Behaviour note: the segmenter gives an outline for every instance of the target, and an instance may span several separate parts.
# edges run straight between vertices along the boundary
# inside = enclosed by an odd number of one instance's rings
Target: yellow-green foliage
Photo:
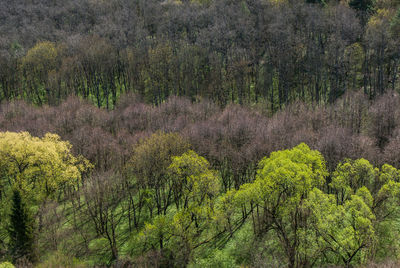
[[[16,133],[12,132],[0,132],[0,185],[3,187],[7,186],[16,187],[35,200],[38,201],[48,197],[53,197],[59,190],[68,185],[73,185],[80,181],[82,172],[90,168],[91,164],[85,159],[81,157],[74,157],[71,153],[71,146],[69,142],[62,141],[58,135],[54,134],[46,134],[43,138],[33,137],[27,132]]]
[[[375,179],[376,174],[378,174],[379,170],[375,169],[367,160],[363,159],[359,159],[357,160],[347,160],[342,163],[340,163],[333,174],[332,183],[331,181],[330,186],[338,192],[338,202],[343,203],[343,201],[347,199],[359,189],[360,187],[365,186],[371,190],[373,186]]]
[[[350,45],[345,48],[345,52],[346,60],[348,60],[352,69],[353,69],[355,78],[357,79],[358,78],[357,74],[361,73],[364,61],[365,55],[365,53],[362,47],[361,43],[357,42]]]
[[[369,205],[372,205],[372,197],[367,188],[362,186],[356,195],[352,195],[343,205],[337,205],[336,199],[334,195],[327,194],[318,189],[311,191],[308,198],[303,206],[311,211],[308,221],[309,227],[301,231],[303,244],[300,250],[310,256],[315,256],[325,251],[328,256],[333,254],[331,261],[337,264],[343,264],[347,265],[352,262],[356,258],[360,259],[363,254],[356,254],[360,251],[371,246],[375,239],[375,231],[373,225],[375,217]],[[357,261],[362,263],[362,260]]]
[[[309,191],[316,187],[320,186],[325,182],[325,178],[328,174],[326,169],[325,162],[321,154],[317,151],[311,150],[306,144],[301,144],[292,149],[275,152],[269,157],[262,159],[259,164],[260,169],[257,174],[256,180],[252,183],[243,185],[237,193],[235,198],[237,202],[242,203],[253,202],[257,204],[262,204],[273,205],[287,203],[280,208],[284,210],[290,210],[293,206],[297,206],[301,199],[305,197]]]
[[[365,159],[352,160],[347,159],[336,168],[332,175],[332,180],[330,187],[332,194],[325,193],[318,189],[311,191],[303,207],[310,211],[307,231],[302,229],[302,239],[306,241],[301,250],[310,256],[319,254],[325,248],[333,263],[339,264],[362,263],[366,261],[369,254],[382,254],[382,252],[391,252],[395,255],[399,254],[398,243],[387,243],[391,237],[397,237],[398,233],[395,228],[390,229],[386,226],[389,222],[393,226],[397,225],[399,210],[398,210],[400,187],[398,170],[387,164],[383,165],[381,169],[375,168]],[[310,228],[318,232],[309,232]]]
[[[156,132],[148,138],[143,140],[134,148],[132,157],[129,165],[138,181],[148,187],[152,187],[157,184],[162,184],[166,178],[165,174],[168,167],[171,163],[171,157],[174,156],[180,155],[188,150],[190,145],[177,133],[170,133]]]
[[[35,70],[40,72],[54,68],[56,64],[58,53],[58,51],[54,43],[47,41],[37,43],[33,48],[28,51],[22,62],[22,66],[25,68],[34,68]]]
[[[256,206],[260,208],[264,212],[252,215],[254,230],[256,232],[263,232],[263,230],[275,230],[279,237],[290,237],[291,242],[287,243],[281,240],[282,249],[286,252],[288,260],[295,261],[292,252],[299,250],[299,235],[301,230],[299,223],[304,217],[301,208],[302,204],[310,192],[316,187],[320,187],[325,183],[325,178],[328,174],[324,159],[318,151],[312,150],[305,144],[300,144],[292,149],[274,152],[268,157],[263,158],[260,162],[256,178],[254,182],[242,185],[239,190],[227,192],[220,200],[219,207],[219,213],[225,216],[217,215],[217,220],[225,225],[227,229],[232,229],[228,220],[222,220],[224,217],[228,219],[234,215],[235,209],[243,214],[243,208],[247,207],[250,210]]]
[[[12,263],[8,262],[2,262],[4,263],[0,263],[0,268],[14,268],[15,267]]]
[[[74,257],[73,257],[66,255],[59,251],[57,251],[49,254],[49,256],[45,258],[46,259],[35,267],[40,268],[44,268],[63,267],[87,267],[89,266],[84,264]],[[0,268],[2,268],[1,266],[0,264]]]
[[[175,185],[182,185],[180,192],[184,198],[187,204],[191,204],[199,206],[206,202],[213,200],[219,192],[219,181],[214,171],[210,170],[210,165],[206,159],[198,155],[193,151],[191,150],[181,156],[173,157],[172,162],[168,169],[169,173],[175,179]]]
[[[186,231],[188,235],[190,231],[197,232],[193,225],[199,226],[208,223],[214,216],[214,203],[219,191],[219,181],[214,171],[210,170],[208,161],[204,158],[198,155],[193,151],[189,151],[181,156],[174,157],[171,164],[168,169],[171,175],[174,179],[176,183],[177,189],[181,195],[181,203],[178,208],[178,212],[174,215],[173,219],[174,233],[181,237]]]

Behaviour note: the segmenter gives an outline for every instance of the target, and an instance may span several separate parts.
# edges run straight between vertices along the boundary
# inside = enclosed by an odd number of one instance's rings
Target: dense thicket
[[[219,104],[265,102],[272,112],[298,99],[320,103],[333,102],[345,92],[362,88],[371,99],[389,90],[399,90],[398,74],[400,54],[399,47],[400,12],[397,1],[378,0],[322,1],[284,1],[251,0],[195,1],[122,0],[103,1],[91,0],[64,1],[1,1],[0,13],[0,101],[21,98],[39,104],[47,103],[54,104],[72,94],[90,99],[100,107],[113,107],[119,95],[124,92],[133,92],[141,95],[149,103],[160,104],[171,95],[186,96],[193,100],[204,96]]]

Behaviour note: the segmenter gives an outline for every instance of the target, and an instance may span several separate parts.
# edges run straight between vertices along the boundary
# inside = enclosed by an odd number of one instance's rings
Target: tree
[[[216,199],[219,193],[220,183],[215,172],[209,169],[210,165],[207,160],[191,150],[179,156],[173,157],[171,165],[168,167],[168,171],[173,181],[171,188],[174,194],[174,198],[176,209],[173,214],[161,215],[155,218],[151,224],[147,224],[142,234],[142,238],[153,247],[158,244],[160,249],[165,252],[167,248],[172,252],[175,266],[184,267],[188,265],[193,254],[193,250],[211,241],[213,237],[212,226],[214,222],[215,212],[215,205]]]
[[[18,189],[28,198],[39,203],[47,198],[60,198],[65,189],[70,186],[77,187],[82,178],[82,173],[86,172],[92,167],[90,163],[82,157],[76,157],[72,155],[70,142],[61,141],[59,135],[47,133],[43,138],[33,137],[27,132],[0,132],[0,190],[4,193],[10,187],[14,187]]]
[[[359,253],[357,258],[355,250],[369,252],[374,256],[379,256],[384,259],[389,255],[400,250],[398,245],[392,242],[394,238],[400,235],[397,229],[390,227],[398,224],[399,214],[400,173],[397,169],[385,163],[380,169],[373,167],[366,159],[348,160],[348,159],[338,165],[337,169],[332,173],[332,181],[330,184],[332,195],[328,198],[333,198],[333,202],[338,209],[349,209],[353,206],[363,206],[356,209],[365,214],[356,216],[369,219],[358,218],[360,224],[363,220],[366,225],[361,229],[355,225],[347,228],[353,228],[353,234],[347,234],[349,241],[354,241],[347,245],[346,254],[343,254],[343,247],[340,254],[345,264],[349,265],[352,260],[347,257],[354,255],[360,262]],[[331,233],[339,242],[333,242],[338,245],[343,242]],[[335,231],[335,234],[339,235],[340,231]],[[321,198],[316,198],[320,204]],[[340,229],[345,228],[342,223]],[[370,236],[370,240],[366,239],[366,236]],[[328,211],[324,207],[323,211]],[[332,231],[336,228],[332,226]],[[327,212],[326,217],[330,214]],[[344,220],[339,219],[340,222]]]
[[[154,48],[150,48],[148,52],[149,62],[149,66],[146,70],[146,79],[145,88],[146,86],[145,99],[150,103],[157,104],[161,104],[172,93],[171,76],[172,57],[173,49],[171,45],[167,42],[158,45]]]
[[[205,203],[212,200],[218,194],[220,186],[219,180],[214,171],[210,170],[210,165],[206,159],[198,155],[194,151],[190,150],[180,156],[173,157],[171,165],[168,167],[168,171],[173,180],[173,190],[177,209],[180,210],[179,208],[188,209],[192,206],[200,206]]]
[[[303,259],[298,253],[300,241],[299,230],[307,223],[307,215],[304,214],[301,206],[311,190],[324,184],[327,173],[324,160],[321,154],[317,151],[310,150],[308,146],[304,144],[300,144],[292,149],[271,153],[270,157],[265,157],[260,162],[255,182],[242,185],[239,190],[235,193],[233,201],[236,207],[241,207],[250,204],[251,209],[254,211],[252,218],[254,219],[253,226],[257,235],[261,236],[271,231],[275,232],[285,254],[289,267],[295,267],[300,264],[308,265],[307,259]],[[230,196],[233,193],[227,192]]]
[[[375,0],[350,0],[349,5],[351,8],[364,12],[369,13],[373,12],[375,3]]]
[[[10,254],[15,262],[17,260],[21,258],[27,258],[31,262],[35,262],[36,259],[34,245],[34,238],[33,227],[34,223],[32,217],[29,212],[24,201],[22,199],[20,191],[18,189],[14,189],[12,199],[12,208],[10,216],[10,220],[9,235],[10,238],[9,245]]]
[[[366,251],[371,248],[375,239],[375,232],[373,224],[375,217],[371,209],[372,203],[372,197],[368,190],[364,186],[341,205],[337,204],[334,195],[325,194],[320,189],[315,189],[310,192],[309,196],[304,205],[304,207],[310,211],[308,226],[302,230],[302,241],[301,252],[306,254],[314,258],[313,264],[322,263],[344,264],[347,268],[353,263],[361,262],[362,250]]]
[[[18,79],[17,78],[18,73],[17,70],[17,58],[13,52],[13,54],[9,53],[6,54],[0,53],[0,89],[1,87],[0,99],[4,99],[8,101],[17,96],[18,95],[17,90]]]
[[[336,196],[337,202],[339,204],[344,204],[345,201],[351,199],[352,195],[354,195],[357,190],[362,187],[366,187],[371,193],[374,189],[375,183],[375,177],[377,174],[378,170],[375,170],[368,160],[362,159],[358,159],[353,161],[348,159],[343,162],[338,164],[336,169],[332,175],[332,182],[329,184]]]
[[[133,150],[133,155],[127,166],[129,179],[127,189],[138,189],[137,196],[140,204],[144,195],[151,197],[147,203],[151,218],[155,209],[156,215],[166,214],[169,207],[173,201],[172,196],[171,180],[167,170],[172,161],[172,157],[180,155],[187,151],[190,145],[178,133],[168,133],[158,132],[145,139],[141,140]],[[132,203],[132,209],[138,208],[140,210],[133,213],[140,215],[141,205],[139,208]],[[133,203],[135,197],[130,196]]]
[[[350,0],[349,3],[350,8],[352,8],[357,11],[358,11],[358,16],[360,20],[360,24],[364,27],[368,22],[369,17],[375,12],[375,0]],[[367,65],[367,62],[363,63]]]
[[[104,106],[104,101],[107,109],[110,108],[110,97],[114,106],[116,103],[117,90],[115,78],[116,78],[117,56],[115,49],[107,40],[94,35],[95,36],[88,36],[81,41],[79,45],[79,52],[81,68],[79,76],[83,76],[87,84],[86,88],[84,88],[83,96],[93,99],[99,108]]]
[[[390,30],[393,36],[396,40],[398,40],[400,36],[400,7],[399,7],[396,12],[395,16],[391,19],[390,26]]]
[[[38,42],[34,47],[30,49],[22,60],[21,69],[26,82],[27,92],[28,98],[32,101],[40,105],[44,103],[49,100],[50,94],[50,89],[46,87],[46,83],[50,72],[58,67],[60,63],[59,60],[59,53],[60,48],[57,48],[54,43],[47,41],[42,42]]]

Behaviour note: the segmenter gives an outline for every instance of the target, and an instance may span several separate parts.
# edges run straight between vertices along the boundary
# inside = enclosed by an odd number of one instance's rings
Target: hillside
[[[400,267],[400,90],[399,75],[400,53],[400,0],[309,0],[305,1],[283,0],[165,0],[29,0],[3,0],[0,4],[0,267],[318,267]]]

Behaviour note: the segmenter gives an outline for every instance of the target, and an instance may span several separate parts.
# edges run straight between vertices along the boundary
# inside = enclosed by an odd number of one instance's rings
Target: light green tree
[[[361,187],[355,195],[351,195],[343,204],[337,204],[336,199],[334,195],[327,194],[318,189],[311,191],[303,207],[310,212],[307,226],[301,230],[302,242],[300,252],[308,256],[312,261],[312,265],[330,264],[343,265],[347,267],[355,263],[359,263],[365,260],[366,253],[371,249],[376,238],[373,224],[375,217],[371,209],[372,202],[372,197],[366,187]]]
[[[380,169],[373,167],[368,160],[362,159],[352,160],[348,159],[338,165],[337,169],[332,173],[332,182],[330,183],[331,191],[334,194],[336,205],[341,205],[344,209],[353,200],[355,195],[362,199],[365,205],[369,207],[374,218],[371,227],[374,230],[375,236],[380,238],[375,240],[376,243],[374,247],[370,247],[370,243],[363,243],[363,249],[368,248],[371,256],[384,259],[392,255],[398,255],[400,252],[400,245],[396,240],[400,235],[399,229],[392,226],[397,226],[400,213],[399,209],[400,199],[400,174],[397,169],[387,164],[383,165]],[[359,258],[360,254],[354,257]]]
[[[259,170],[255,181],[244,185],[236,192],[229,192],[228,195],[234,194],[233,201],[236,207],[250,206],[252,212],[253,224],[256,233],[260,235],[264,233],[273,232],[279,241],[288,263],[288,267],[294,267],[302,263],[306,265],[307,260],[298,254],[300,242],[299,231],[307,222],[307,218],[302,209],[302,205],[311,190],[324,184],[327,173],[324,159],[318,151],[312,150],[305,144],[300,144],[292,149],[275,152],[261,160],[259,164]]]
[[[361,187],[365,186],[372,192],[375,186],[375,178],[380,170],[374,168],[369,162],[370,161],[364,159],[360,159],[354,160],[346,159],[345,161],[339,164],[335,170],[332,175],[332,181],[329,186],[333,189],[336,194],[336,199],[339,204],[343,204],[346,200],[350,199],[353,194]]]

